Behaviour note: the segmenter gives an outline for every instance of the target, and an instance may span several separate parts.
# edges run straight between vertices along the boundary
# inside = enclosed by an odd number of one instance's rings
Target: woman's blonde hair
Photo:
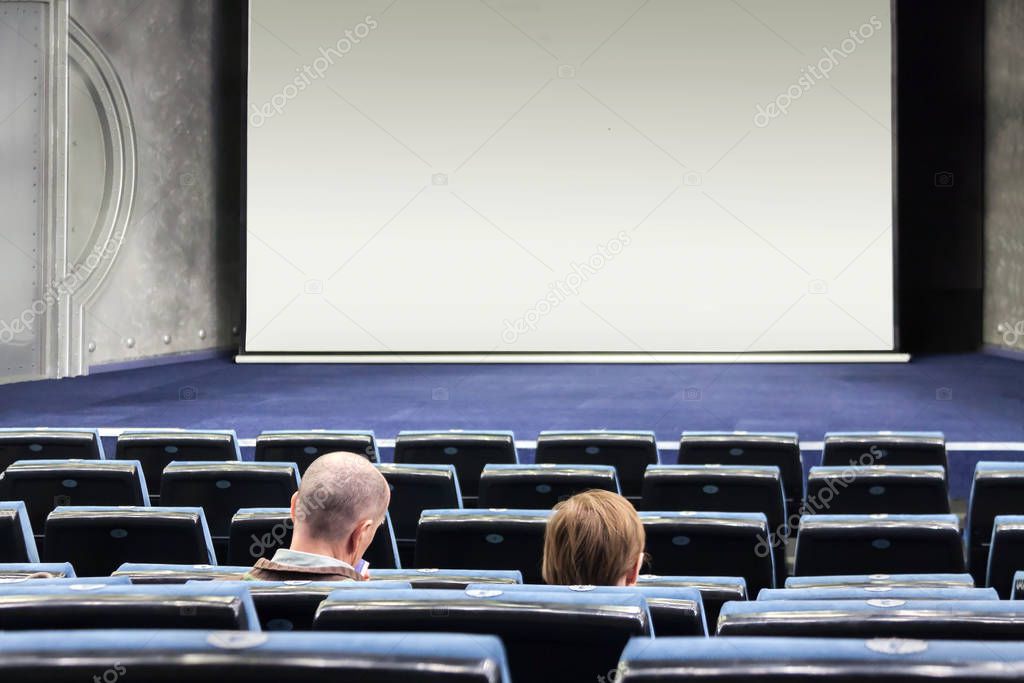
[[[576,495],[557,504],[546,526],[542,571],[545,582],[552,585],[616,585],[623,577],[632,573],[645,546],[645,531],[636,510],[628,500],[617,494],[601,490],[591,490]]]

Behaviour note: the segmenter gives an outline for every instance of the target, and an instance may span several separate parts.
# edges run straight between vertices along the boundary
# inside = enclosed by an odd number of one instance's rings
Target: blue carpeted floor
[[[81,378],[0,386],[0,426],[234,428],[242,438],[252,438],[265,429],[300,428],[374,429],[379,438],[390,439],[401,429],[512,429],[520,440],[533,440],[541,429],[654,429],[661,441],[676,441],[681,431],[703,429],[797,431],[803,441],[818,441],[829,430],[941,430],[954,442],[1024,442],[1024,363],[984,354],[919,357],[906,365],[802,365],[236,365],[227,358],[99,374]],[[969,472],[950,472],[954,483]],[[966,460],[957,470],[974,466]]]

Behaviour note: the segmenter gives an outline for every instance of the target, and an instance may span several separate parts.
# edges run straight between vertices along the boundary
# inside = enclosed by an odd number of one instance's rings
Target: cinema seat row
[[[414,549],[423,511],[461,508],[466,501],[497,508],[545,509],[578,490],[595,487],[637,493],[633,500],[642,511],[763,512],[768,522],[776,585],[785,578],[784,544],[779,540],[806,519],[839,526],[827,516],[838,514],[944,514],[949,508],[944,441],[940,434],[827,434],[822,467],[811,469],[805,499],[800,476],[794,499],[791,471],[800,472],[799,444],[793,435],[684,433],[680,446],[681,465],[662,465],[651,432],[545,432],[538,440],[537,465],[519,465],[511,433],[441,432],[403,432],[395,444],[396,463],[378,464],[396,492],[391,510],[400,558],[393,564],[419,564]],[[254,555],[231,550],[231,523],[242,508],[283,508],[294,491],[302,468],[323,452],[338,449],[353,450],[380,461],[373,432],[267,432],[257,440],[257,463],[243,463],[233,432],[140,431],[121,434],[114,461],[104,461],[102,442],[94,430],[0,430],[0,465],[10,463],[0,478],[0,499],[24,500],[39,545],[50,510],[63,505],[111,504],[145,506],[148,500],[169,507],[204,507],[217,557],[232,563]],[[1015,463],[979,463],[967,522],[968,566],[980,584],[990,580],[1007,596],[1018,553],[1012,522],[996,526],[995,517],[1024,511],[1024,465]],[[93,458],[85,461],[49,460],[57,455]],[[989,569],[992,545],[999,553]]]
[[[250,566],[258,557],[266,557],[290,542],[291,522],[288,508],[239,509],[230,521],[225,552],[216,552],[202,507],[59,506],[46,517],[41,558],[48,562],[72,561],[83,575],[106,575],[125,562],[213,564],[224,557],[229,565]],[[813,515],[802,519],[797,537],[794,570],[796,577],[852,573],[960,573],[966,570],[961,532],[955,515]],[[678,575],[741,576],[753,594],[764,588],[780,587],[787,579],[777,571],[778,546],[762,513],[666,512],[640,512],[647,536],[648,570],[660,574]],[[520,571],[527,583],[541,583],[540,567],[545,527],[551,512],[545,510],[425,509],[417,526],[413,566]],[[989,582],[1008,598],[1014,573],[1024,562],[1019,538],[1024,519],[1000,516],[996,522]],[[0,560],[33,561],[40,557],[24,503],[19,501],[0,503]],[[375,569],[402,568],[393,528],[388,522],[382,526],[365,557]]]
[[[202,635],[206,643],[227,650],[248,650],[272,641],[298,648],[299,639],[277,638],[279,631],[307,631],[306,647],[329,647],[326,631],[343,631],[346,637],[333,639],[339,648],[373,641],[397,643],[386,634],[400,633],[415,641],[433,632],[457,643],[468,633],[491,644],[479,650],[504,677],[480,680],[607,680],[610,671],[627,680],[671,680],[697,675],[698,662],[717,659],[723,676],[780,675],[756,667],[757,661],[773,662],[784,638],[792,661],[845,654],[836,660],[871,658],[868,650],[891,657],[957,652],[965,635],[984,643],[997,662],[1020,662],[1020,643],[1014,646],[1018,656],[1007,659],[997,640],[1024,641],[1024,602],[1000,601],[993,590],[964,587],[924,587],[929,583],[966,583],[970,577],[849,577],[868,586],[840,587],[835,577],[826,578],[823,586],[763,591],[757,601],[727,601],[713,629],[707,626],[702,594],[698,589],[646,585],[635,588],[539,586],[494,582],[470,582],[463,587],[413,588],[411,582],[387,579],[364,582],[253,582],[197,580],[174,584],[137,583],[128,570],[103,580],[10,578],[0,583],[0,670],[10,673],[23,656],[11,654],[30,643],[20,631],[33,631],[37,648],[55,652],[57,633],[64,633],[65,647],[87,637],[94,652],[105,651],[96,643],[122,644],[119,661],[134,661],[133,629],[141,629],[167,653],[168,642]],[[437,640],[426,662],[439,661],[449,649]],[[817,650],[811,654],[802,649],[812,636]],[[371,674],[355,680],[398,680]],[[167,671],[146,680],[173,680]],[[289,652],[281,652],[279,666],[288,666]],[[654,662],[660,662],[662,679],[655,676]],[[100,626],[106,631],[67,631]],[[727,669],[742,662],[754,669]],[[172,656],[165,664],[186,665]]]
[[[624,496],[640,497],[645,467],[660,464],[661,458],[653,431],[546,431],[537,436],[535,463],[607,465],[616,468]],[[780,468],[788,505],[794,510],[803,498],[803,473],[799,439],[795,433],[695,432],[684,432],[680,440],[678,464],[773,465]],[[477,497],[480,474],[486,464],[519,464],[513,432],[447,431],[402,431],[395,441],[394,462],[410,464],[453,464],[458,472],[464,496],[472,502]],[[822,466],[903,465],[934,465],[947,467],[945,440],[941,433],[851,433],[825,434]],[[158,482],[163,467],[172,460],[238,460],[240,453],[232,431],[213,430],[200,432],[128,430],[118,437],[115,458],[143,461],[149,482]],[[338,449],[361,453],[374,462],[381,461],[373,431],[312,431],[265,431],[257,438],[254,457],[258,461],[294,461],[302,472],[318,455]],[[102,443],[97,433],[86,430],[0,429],[0,469],[18,459],[104,458]]]
[[[512,679],[502,641],[492,636],[444,634],[372,633],[349,634],[343,640],[330,633],[266,633],[207,631],[144,631],[16,632],[0,634],[0,674],[7,680],[71,683],[86,680],[117,680],[130,669],[138,679],[160,683],[185,680],[243,680],[255,683],[352,681],[364,683],[509,683]],[[1014,680],[1024,675],[1024,653],[1016,643],[939,641],[892,639],[721,638],[668,638],[652,640],[642,637],[630,639],[616,667],[600,674],[602,679],[635,683],[672,683],[676,681],[748,681],[754,672],[762,681],[793,681],[795,671],[814,671],[820,676],[843,681],[933,681],[937,676],[949,683]],[[559,680],[549,676],[531,680]]]
[[[0,634],[0,678],[12,681],[64,683],[99,680],[104,681],[139,680],[154,683],[179,683],[183,681],[245,681],[254,683],[358,681],[368,683],[507,683],[511,680],[504,649],[499,640],[493,636],[381,633],[350,634],[344,639],[328,633],[260,633],[233,631],[173,630],[85,631],[70,633],[59,631],[13,632]]]

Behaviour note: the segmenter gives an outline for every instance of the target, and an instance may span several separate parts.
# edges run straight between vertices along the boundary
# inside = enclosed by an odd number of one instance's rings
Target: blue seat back
[[[378,465],[378,469],[388,482],[392,494],[389,511],[399,544],[414,545],[419,518],[423,511],[429,509],[459,509],[463,507],[463,503],[457,474],[454,465],[440,465],[384,463]]]
[[[198,508],[93,506],[64,506],[56,508],[47,518],[43,558],[48,562],[70,562],[81,576],[108,576],[125,562],[187,564],[215,564],[213,545],[203,510]]]
[[[0,505],[0,562],[9,563],[37,563],[40,559],[25,504],[21,501],[2,501]]]
[[[969,642],[932,642],[916,640],[788,638],[753,637],[741,638],[719,637],[707,639],[679,638],[635,639],[623,651],[619,679],[624,683],[670,683],[678,681],[715,681],[734,683],[752,680],[778,682],[810,679],[844,681],[890,681],[931,683],[939,678],[946,683],[972,683],[976,681],[1001,681],[1016,677],[1024,666],[1024,652],[1017,643]],[[814,672],[804,676],[793,672]]]
[[[254,461],[259,462],[294,462],[298,467],[300,474],[304,474],[309,465],[323,454],[334,452],[344,452],[355,453],[363,456],[373,463],[378,463],[380,458],[375,436],[373,430],[274,430],[261,432],[255,442]]]
[[[474,504],[478,493],[479,480],[483,467],[488,464],[515,464],[519,462],[514,435],[511,431],[473,431],[469,430],[447,431],[415,431],[403,430],[397,435],[394,451],[394,462],[402,464],[430,464],[453,465],[456,469],[462,496]]]
[[[146,430],[128,430],[118,436],[115,449],[115,460],[137,460],[141,462],[151,498],[155,501],[159,500],[162,474],[166,466],[174,461],[241,461],[241,454],[234,430],[210,430],[198,431],[178,430],[168,431]]]
[[[970,571],[980,586],[986,581],[987,567],[994,524],[996,516],[1024,515],[1024,462],[995,462],[981,461],[976,466],[969,500],[965,531]]]
[[[541,570],[544,534],[550,511],[520,510],[467,509],[463,510],[428,510],[423,512],[418,526],[416,548],[416,566],[426,568],[519,570],[527,583],[542,583]]]
[[[517,681],[550,680],[589,681],[613,668],[623,647],[631,636],[652,635],[650,615],[644,598],[636,594],[580,593],[505,591],[498,587],[478,594],[449,590],[414,590],[404,591],[344,590],[333,593],[322,603],[315,620],[315,629],[351,631],[404,630],[492,634],[501,638],[507,650],[512,676]]]
[[[948,470],[948,461],[945,438],[942,432],[932,431],[916,432],[827,432],[824,438],[821,466],[832,467],[871,466],[923,466],[936,465]]]
[[[261,628],[267,631],[311,631],[315,614],[323,600],[335,590],[354,589],[392,590],[411,589],[411,583],[397,581],[218,581],[218,585],[231,585],[248,591],[252,597]],[[189,584],[206,582],[202,580],[190,580]]]
[[[601,465],[614,467],[617,473],[619,485],[623,495],[635,499],[641,495],[644,472],[648,466],[660,464],[660,456],[654,431],[613,430],[584,430],[580,431],[542,431],[538,437],[535,454],[535,462],[568,465]]]
[[[810,515],[802,518],[796,546],[794,575],[869,574],[875,573],[908,574],[927,572],[960,573],[966,569],[958,518],[954,515],[880,515]]]
[[[764,589],[757,596],[757,601],[796,600],[860,600],[883,599],[908,600],[999,600],[999,594],[992,588],[913,588],[880,585],[860,587]]]
[[[87,631],[47,631],[0,633],[0,679],[11,681],[45,681],[49,683],[78,683],[82,681],[119,679],[168,683],[176,681],[245,681],[255,683],[359,681],[363,683],[510,683],[508,668],[501,641],[493,636],[449,634],[393,633],[351,633],[340,639],[333,633],[259,633],[236,631],[171,630]]]
[[[150,503],[141,466],[138,461],[92,460],[22,460],[11,464],[0,475],[0,500],[24,500],[34,533],[39,537],[43,536],[47,516],[57,507],[63,505],[115,505],[148,506]]]
[[[1011,601],[985,600],[917,600],[879,598],[867,600],[781,600],[726,603],[719,617],[718,635],[822,637],[859,637],[945,639],[962,639],[968,635],[973,640],[1019,640],[1024,638],[1024,606]]]
[[[251,596],[245,587],[218,582],[165,586],[140,586],[113,579],[111,583],[92,583],[81,580],[28,582],[3,586],[0,604],[0,630],[17,630],[105,628],[188,628],[242,630],[259,630],[259,623]]]
[[[478,570],[423,568],[371,570],[370,581],[389,580],[408,581],[415,589],[449,589],[464,590],[469,584],[476,583],[501,584],[523,584],[523,574],[516,570]]]
[[[613,595],[635,593],[644,597],[650,610],[654,632],[659,636],[708,636],[708,629],[701,592],[694,588],[658,586],[582,586],[534,585],[521,585],[499,586],[480,583],[467,585],[466,592],[471,595],[497,595],[513,592],[557,593],[608,593]]]
[[[128,577],[132,583],[141,584],[180,584],[192,580],[239,580],[250,570],[252,566],[234,566],[207,564],[178,564],[156,563],[139,563],[127,562],[119,566],[111,575]]]
[[[551,509],[558,503],[580,492],[594,489],[621,493],[615,467],[600,465],[558,465],[546,463],[530,465],[487,465],[482,472],[479,487],[478,506],[484,508]]]
[[[804,475],[801,451],[798,434],[790,432],[763,432],[759,433],[739,432],[684,431],[680,439],[678,464],[710,464],[752,466],[777,466],[780,471],[788,509],[791,514],[797,511],[804,496]]]
[[[650,558],[650,570],[662,574],[678,574],[689,573],[701,575],[742,576],[751,593],[775,586],[774,558],[776,554],[768,528],[767,517],[761,513],[668,512],[641,512],[640,516],[645,528],[647,539],[646,549]]]
[[[0,472],[18,460],[92,459],[105,459],[103,445],[97,429],[35,429],[0,428]]]
[[[784,588],[832,588],[874,586],[885,585],[895,587],[922,588],[966,588],[975,587],[973,577],[968,573],[946,574],[894,574],[878,573],[861,575],[797,576],[788,577]]]
[[[946,471],[942,466],[812,467],[808,476],[806,514],[825,512],[832,514],[949,514],[950,508]],[[813,504],[826,495],[830,499],[827,507]]]

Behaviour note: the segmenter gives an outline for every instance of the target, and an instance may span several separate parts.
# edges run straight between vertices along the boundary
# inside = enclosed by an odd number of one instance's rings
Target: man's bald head
[[[301,531],[312,539],[332,542],[346,538],[360,521],[369,519],[378,522],[384,518],[390,499],[388,482],[364,456],[347,452],[335,452],[318,457],[303,474],[295,504],[296,532]]]

